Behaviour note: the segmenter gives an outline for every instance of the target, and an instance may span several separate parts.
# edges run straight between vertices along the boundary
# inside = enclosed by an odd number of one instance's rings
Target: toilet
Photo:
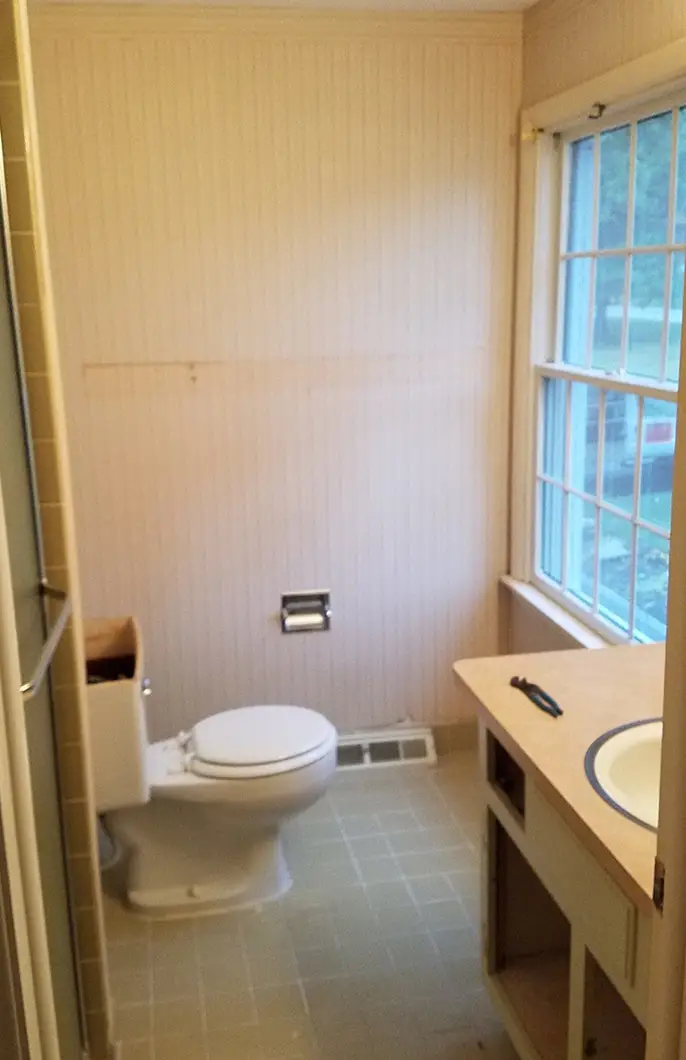
[[[184,917],[252,906],[277,898],[289,888],[291,879],[282,849],[280,830],[285,820],[305,810],[325,793],[336,766],[337,732],[322,714],[299,706],[267,705],[240,707],[209,716],[175,738],[148,744],[142,696],[118,709],[107,705],[107,685],[94,685],[91,706],[91,742],[96,805],[112,838],[126,855],[126,901],[133,910],[152,918]],[[113,691],[126,682],[111,682]]]

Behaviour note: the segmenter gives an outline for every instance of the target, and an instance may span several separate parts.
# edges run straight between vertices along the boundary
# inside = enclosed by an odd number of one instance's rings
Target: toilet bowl
[[[105,819],[110,833],[126,853],[126,894],[129,907],[152,918],[177,917],[247,907],[279,897],[290,885],[291,880],[282,850],[280,830],[284,820],[306,809],[325,793],[336,764],[337,733],[329,721],[316,711],[294,706],[247,706],[210,716],[175,738],[151,744],[134,736],[130,742],[132,754],[142,754],[143,783],[136,786],[145,790],[148,800],[128,799],[121,792],[101,798],[99,809],[108,809]],[[107,746],[100,733],[101,755]],[[94,773],[97,778],[98,762],[94,760]]]

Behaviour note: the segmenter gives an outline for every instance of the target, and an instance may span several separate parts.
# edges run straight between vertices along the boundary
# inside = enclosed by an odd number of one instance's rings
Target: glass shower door
[[[60,815],[51,694],[48,671],[50,652],[60,634],[60,624],[50,632],[46,623],[43,561],[36,509],[29,421],[24,393],[22,365],[13,305],[13,286],[6,234],[7,230],[4,194],[0,234],[0,483],[4,504],[22,680],[23,701],[41,879],[61,1060],[81,1060],[82,1048],[80,1012]],[[0,1055],[3,1051],[3,1032],[0,1027]],[[0,151],[0,175],[2,171],[2,156]]]

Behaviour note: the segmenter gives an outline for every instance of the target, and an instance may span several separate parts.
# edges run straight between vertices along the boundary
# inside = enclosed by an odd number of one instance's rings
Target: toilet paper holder
[[[330,594],[329,590],[309,590],[305,591],[290,592],[282,594],[280,614],[282,633],[288,633],[326,631],[330,629],[331,617]]]

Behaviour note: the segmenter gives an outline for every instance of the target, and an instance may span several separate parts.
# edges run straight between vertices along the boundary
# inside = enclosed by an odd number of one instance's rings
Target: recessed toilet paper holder
[[[326,631],[330,629],[331,621],[330,590],[308,590],[282,594],[280,615],[281,621],[281,629],[283,633]]]

